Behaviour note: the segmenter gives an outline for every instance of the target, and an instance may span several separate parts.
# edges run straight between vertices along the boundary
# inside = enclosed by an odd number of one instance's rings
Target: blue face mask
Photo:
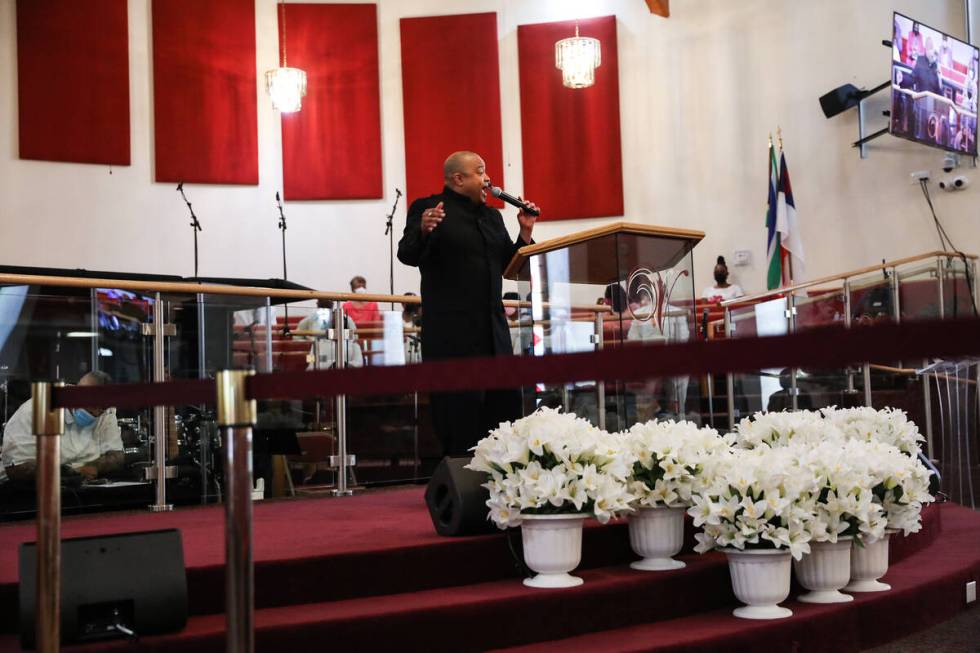
[[[78,427],[85,428],[92,425],[96,421],[96,417],[83,408],[72,409],[73,418]]]

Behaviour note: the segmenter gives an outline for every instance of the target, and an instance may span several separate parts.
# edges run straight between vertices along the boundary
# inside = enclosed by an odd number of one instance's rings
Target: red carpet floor
[[[964,583],[980,575],[980,515],[950,504],[928,508],[923,532],[909,538],[893,538],[890,593],[860,596],[854,603],[827,607],[788,602],[796,616],[776,622],[749,622],[729,616],[735,604],[724,558],[719,554],[698,555],[685,551],[686,569],[659,573],[634,572],[625,565],[631,558],[625,525],[591,526],[586,530],[581,575],[587,582],[577,589],[557,591],[524,589],[501,534],[466,538],[443,538],[435,535],[423,506],[421,487],[373,493],[348,499],[314,499],[267,502],[255,505],[256,637],[258,651],[322,650],[476,651],[512,648],[529,651],[752,651],[763,637],[768,651],[860,650],[930,626],[964,609]],[[71,518],[64,522],[64,537],[168,528],[182,530],[187,569],[191,618],[185,631],[171,635],[144,638],[136,645],[120,641],[67,649],[82,651],[218,651],[223,649],[223,514],[220,508],[205,507],[164,514],[141,513]],[[16,637],[16,544],[34,539],[33,524],[0,525],[0,633],[0,652],[19,650]]]

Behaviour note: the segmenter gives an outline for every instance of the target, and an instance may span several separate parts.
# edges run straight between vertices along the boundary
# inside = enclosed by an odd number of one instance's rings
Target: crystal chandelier
[[[573,89],[592,87],[595,81],[595,69],[601,64],[601,48],[599,39],[580,36],[577,22],[574,37],[559,40],[555,45],[555,53],[556,67],[562,71],[563,85]]]
[[[282,66],[266,72],[266,88],[272,100],[273,108],[283,113],[289,113],[299,111],[302,105],[302,99],[307,93],[307,76],[305,71],[297,68],[288,67],[286,53],[286,24],[284,3],[280,1],[281,43],[281,56]]]

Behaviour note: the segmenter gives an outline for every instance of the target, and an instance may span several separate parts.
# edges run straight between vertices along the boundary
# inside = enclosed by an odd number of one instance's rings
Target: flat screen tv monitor
[[[892,43],[892,103],[890,125],[890,134],[930,146],[977,157],[977,115],[980,69],[978,48],[896,12],[894,16]]]

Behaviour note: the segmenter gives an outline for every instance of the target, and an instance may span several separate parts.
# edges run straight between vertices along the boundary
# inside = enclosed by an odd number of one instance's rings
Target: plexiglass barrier
[[[30,430],[30,383],[39,380],[62,379],[69,383],[86,382],[137,383],[186,379],[211,379],[221,369],[251,369],[261,373],[335,368],[339,352],[346,366],[397,365],[421,362],[418,304],[344,303],[362,323],[347,315],[343,331],[333,329],[333,303],[298,302],[276,297],[142,292],[110,288],[77,288],[13,285],[0,287],[0,453],[0,520],[32,516],[35,506],[33,475],[24,471],[35,455]],[[62,449],[66,513],[152,506],[156,509],[223,500],[222,442],[213,406],[183,405],[157,408],[113,410],[97,415],[94,425],[76,428],[73,413]],[[256,498],[333,492],[339,484],[338,398],[325,397],[307,401],[260,401],[253,445]],[[428,396],[415,394],[351,399],[343,406],[348,462],[345,479],[348,487],[415,481],[429,476],[441,454],[427,418]],[[165,493],[158,492],[156,476],[164,477]],[[17,468],[11,475],[3,471],[6,465]],[[102,460],[111,451],[112,465]]]

